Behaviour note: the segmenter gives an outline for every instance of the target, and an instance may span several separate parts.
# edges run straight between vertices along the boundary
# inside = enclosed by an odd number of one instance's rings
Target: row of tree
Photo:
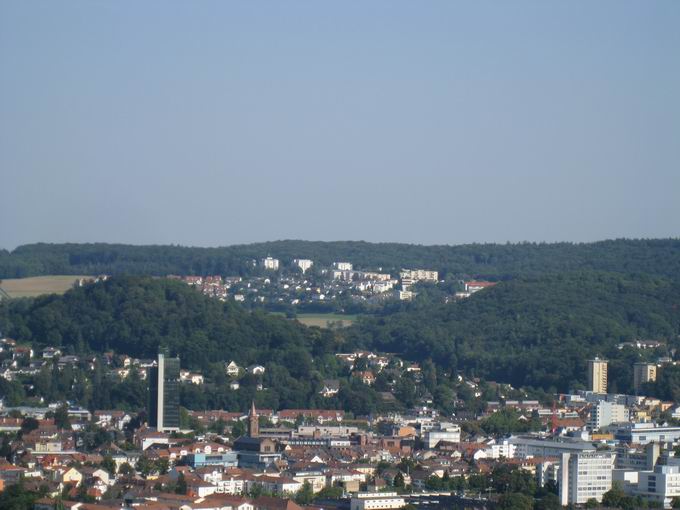
[[[476,275],[497,279],[585,269],[630,273],[642,273],[677,278],[680,274],[680,239],[661,239],[657,240],[617,240],[583,244],[565,243],[476,244],[452,246],[428,246],[394,243],[281,241],[214,248],[200,248],[171,245],[163,246],[141,246],[99,243],[89,244],[33,244],[21,246],[12,251],[0,250],[0,279],[53,274],[72,274],[205,275],[209,274],[246,275],[259,271],[251,262],[269,255],[288,261],[297,258],[307,258],[326,266],[338,260],[350,260],[359,268],[381,269],[396,272],[403,268],[426,268],[440,271],[441,275]]]

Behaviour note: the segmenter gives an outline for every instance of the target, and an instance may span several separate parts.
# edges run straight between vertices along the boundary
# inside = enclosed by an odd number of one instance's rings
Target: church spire
[[[259,423],[254,401],[252,401],[248,419],[249,424],[248,427],[248,432],[250,437],[259,437]]]

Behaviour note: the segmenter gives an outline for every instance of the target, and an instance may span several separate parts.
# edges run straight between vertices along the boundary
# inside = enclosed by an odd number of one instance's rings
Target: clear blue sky
[[[198,1],[1,1],[0,8],[0,248],[31,242],[93,241],[217,245],[287,238],[322,240],[351,239],[453,244],[477,241],[588,241],[610,237],[680,237],[680,1],[661,1],[405,2],[393,1]]]

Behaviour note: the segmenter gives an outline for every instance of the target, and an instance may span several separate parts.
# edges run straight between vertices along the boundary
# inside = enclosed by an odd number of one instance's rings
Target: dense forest
[[[442,304],[420,299],[405,310],[368,319],[342,333],[349,344],[402,354],[406,359],[421,360],[430,358],[449,371],[457,369],[490,380],[559,391],[582,386],[586,381],[586,360],[597,355],[610,358],[610,388],[614,391],[629,391],[632,383],[632,363],[641,357],[640,351],[631,348],[617,349],[618,343],[637,338],[664,340],[666,347],[663,354],[677,345],[680,331],[680,284],[672,280],[642,275],[635,276],[598,272],[578,272],[506,281],[458,303]],[[646,351],[647,356],[660,355]]]
[[[331,331],[318,328],[308,328],[297,322],[260,311],[248,312],[236,303],[225,303],[205,296],[181,282],[147,277],[124,276],[70,290],[62,296],[52,295],[29,299],[6,300],[0,303],[0,333],[35,346],[57,346],[67,353],[82,355],[109,351],[141,358],[154,358],[160,347],[167,348],[171,355],[180,355],[182,367],[201,370],[210,383],[204,388],[192,385],[182,385],[182,404],[191,409],[209,408],[246,409],[253,398],[263,407],[340,407],[368,413],[376,398],[366,401],[366,390],[353,383],[343,383],[343,392],[337,399],[324,399],[318,395],[324,377],[348,376],[347,371],[335,358],[337,336]],[[55,367],[42,370],[32,383],[41,396],[51,399],[66,398],[99,408],[110,406],[144,407],[146,395],[145,382],[131,376],[122,384],[104,380],[101,370],[95,372],[93,384],[83,384],[87,379],[85,369],[80,375],[79,368],[58,371]],[[233,360],[243,367],[256,363],[267,367],[264,377],[245,377],[238,392],[230,391],[223,363]],[[20,394],[20,385],[7,383],[0,379],[0,396],[10,396],[8,402],[17,402],[27,395]],[[258,384],[262,384],[267,391],[257,391]]]
[[[396,353],[408,360],[423,362],[424,386],[441,408],[449,408],[456,397],[464,399],[465,385],[458,385],[457,373],[543,391],[562,391],[585,386],[586,360],[596,354],[610,359],[610,391],[631,392],[633,362],[675,352],[680,331],[680,283],[660,277],[587,271],[508,280],[459,302],[442,304],[434,290],[423,289],[416,302],[378,316],[366,317],[350,328],[339,330],[312,328],[260,311],[249,312],[237,304],[211,299],[180,282],[146,277],[125,276],[71,290],[65,294],[0,302],[0,332],[21,341],[62,347],[65,352],[81,354],[112,350],[142,358],[154,357],[161,345],[181,357],[183,367],[202,370],[208,381],[206,389],[191,385],[183,385],[182,403],[189,408],[244,409],[253,397],[264,407],[339,407],[363,414],[381,407],[379,391],[392,391],[402,405],[413,405],[419,396],[412,381],[403,377],[394,383],[382,374],[372,389],[350,379],[347,367],[341,366],[333,354],[360,348]],[[71,374],[48,370],[32,383],[47,396],[63,395],[104,407],[108,403],[135,403],[143,406],[143,382],[134,379],[109,389],[105,380],[86,388],[70,387]],[[265,378],[246,378],[240,392],[229,391],[222,363],[233,359],[243,366],[257,362],[267,367]],[[664,340],[664,347],[657,350],[617,349],[618,343],[638,338]],[[336,398],[324,399],[317,395],[324,378],[341,378],[341,391]],[[679,374],[662,372],[658,394],[673,396]],[[5,394],[18,388],[0,387]],[[256,391],[257,384],[263,384],[265,391]]]
[[[680,277],[680,239],[659,239],[655,240],[615,240],[590,243],[551,243],[485,244],[428,246],[392,243],[370,243],[358,241],[318,242],[290,240],[215,248],[171,246],[140,246],[113,244],[34,244],[21,246],[12,251],[0,250],[0,279],[53,274],[128,274],[164,276],[169,274],[190,275],[246,275],[259,270],[251,262],[268,255],[280,258],[285,265],[295,258],[308,258],[323,266],[339,260],[350,260],[358,269],[378,269],[395,272],[402,268],[424,268],[438,270],[443,278],[448,275],[462,276],[469,275],[497,280],[548,273],[582,270],[608,271],[627,274],[642,273],[676,279]]]

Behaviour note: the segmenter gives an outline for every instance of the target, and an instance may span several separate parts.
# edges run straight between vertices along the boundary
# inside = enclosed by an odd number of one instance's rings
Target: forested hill
[[[181,356],[183,366],[204,369],[213,362],[235,360],[240,364],[265,363],[271,360],[281,362],[295,369],[308,366],[312,355],[330,346],[332,335],[329,331],[307,328],[298,323],[261,312],[249,312],[235,304],[207,298],[182,282],[144,277],[116,277],[106,281],[71,290],[62,296],[50,295],[28,300],[9,300],[0,304],[0,331],[16,340],[64,348],[69,353],[104,352],[110,349],[116,352],[142,358],[155,358],[160,345]]]
[[[503,282],[457,303],[442,304],[428,299],[428,291],[424,288],[421,297],[402,311],[361,320],[357,325],[338,332],[309,327],[260,311],[248,312],[238,305],[209,298],[178,281],[131,276],[116,277],[57,295],[0,302],[0,331],[7,336],[38,345],[61,346],[65,352],[79,353],[113,351],[139,357],[154,357],[161,345],[180,355],[184,367],[201,369],[205,374],[223,374],[222,362],[233,359],[242,365],[257,363],[268,365],[266,381],[277,401],[299,406],[314,398],[322,377],[337,377],[341,371],[333,353],[360,347],[399,354],[409,360],[432,362],[439,368],[431,388],[454,383],[456,370],[489,380],[562,392],[586,383],[586,360],[598,354],[610,360],[611,391],[630,391],[633,363],[646,355],[650,360],[679,346],[680,320],[680,283],[667,278],[588,271],[520,278]],[[637,338],[663,340],[667,348],[657,352],[615,348],[618,343]],[[224,393],[213,405],[227,405],[229,396]],[[345,393],[345,407],[357,395]]]
[[[53,274],[130,274],[163,276],[169,274],[192,275],[244,275],[254,271],[252,261],[269,255],[280,258],[285,265],[295,258],[309,258],[322,265],[328,265],[335,261],[346,260],[353,262],[357,268],[397,271],[402,268],[424,268],[438,270],[441,275],[468,276],[501,279],[577,270],[596,270],[629,274],[642,273],[680,279],[680,239],[660,239],[656,240],[616,240],[581,244],[565,243],[543,244],[530,243],[510,244],[478,244],[451,246],[427,246],[407,244],[342,241],[335,242],[283,241],[215,248],[203,248],[172,246],[139,246],[111,244],[36,244],[21,246],[10,252],[0,249],[0,278],[9,278]]]
[[[597,354],[610,359],[610,379],[613,391],[629,390],[632,383],[632,363],[640,359],[640,351],[631,349],[617,350],[617,343],[639,338],[663,340],[669,348],[677,346],[680,329],[680,284],[666,279],[639,276],[634,278],[616,274],[587,272],[507,281],[455,304],[416,304],[407,311],[369,320],[343,332],[349,342],[359,346],[399,353],[412,360],[430,359],[447,370],[456,369],[491,380],[563,391],[586,383],[586,360]],[[658,356],[659,352],[646,352],[647,356]]]

